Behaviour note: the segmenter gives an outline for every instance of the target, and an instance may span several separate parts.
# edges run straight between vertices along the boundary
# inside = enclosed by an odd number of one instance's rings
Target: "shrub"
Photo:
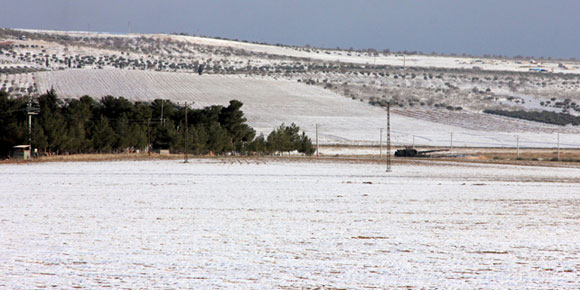
[[[508,117],[522,119],[532,121],[564,126],[569,124],[576,125],[580,125],[580,117],[575,116],[567,113],[559,113],[548,111],[534,112],[529,112],[521,110],[516,111],[496,110],[484,110],[484,113],[491,114],[499,115]]]

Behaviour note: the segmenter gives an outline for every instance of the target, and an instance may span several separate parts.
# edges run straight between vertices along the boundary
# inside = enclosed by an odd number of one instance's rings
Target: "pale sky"
[[[245,1],[235,0],[43,0],[3,0],[0,6],[0,28],[15,28],[97,31],[125,33],[129,31],[129,21],[132,32],[147,33],[160,33],[183,32],[192,34],[271,43],[280,43],[294,45],[309,45],[333,48],[367,48],[415,51],[482,55],[487,54],[495,55],[576,58],[580,59],[580,0],[574,0],[438,0],[401,0],[397,1],[383,0],[251,0]]]

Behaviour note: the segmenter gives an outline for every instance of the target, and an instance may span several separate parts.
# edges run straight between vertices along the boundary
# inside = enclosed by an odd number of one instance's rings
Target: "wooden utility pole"
[[[319,143],[318,132],[319,124],[315,124],[316,130],[316,155],[317,157],[321,156],[319,154]]]
[[[32,103],[32,97],[30,97],[27,106],[26,110],[28,118],[28,144],[32,146],[32,140],[31,142],[32,136],[32,115],[37,115],[38,113],[38,109],[33,108]],[[32,152],[32,147],[31,149]]]
[[[34,108],[32,104],[32,97],[29,97],[29,99],[26,110],[27,115],[28,119],[28,143],[30,147],[31,156],[35,156],[34,151],[32,145],[32,115],[37,115],[39,112],[39,108]]]
[[[32,116],[33,114],[29,111],[30,109],[30,104],[28,108],[27,107],[28,123],[28,142],[30,146],[32,143],[31,139],[32,133],[32,127],[31,129],[32,123]]]
[[[151,143],[150,128],[150,124],[151,118],[148,118],[147,125],[147,140],[148,138],[147,145],[147,150],[149,157],[151,154]]]
[[[519,135],[516,136],[517,146],[517,159],[521,158],[520,157],[520,152],[519,139]]]
[[[387,169],[386,167],[386,172],[390,172],[392,171],[391,166],[391,148],[390,129],[390,102],[387,102],[387,154],[386,163]]]
[[[453,132],[451,132],[450,135],[450,152],[452,155],[453,151]]]
[[[560,135],[561,134],[557,133],[557,160],[560,161]]]
[[[185,118],[184,139],[184,163],[188,163],[187,148],[188,142],[188,122],[187,113],[188,109],[187,102],[185,102],[185,108],[184,112]]]
[[[379,157],[382,158],[382,138],[383,128],[380,128],[380,142],[379,140],[380,153]]]

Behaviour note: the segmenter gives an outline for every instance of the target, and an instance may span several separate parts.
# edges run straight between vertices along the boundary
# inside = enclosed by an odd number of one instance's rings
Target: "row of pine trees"
[[[199,109],[188,108],[186,117],[186,107],[167,100],[157,99],[152,102],[132,102],[122,97],[106,96],[98,100],[86,95],[78,99],[61,100],[53,89],[35,99],[33,106],[38,113],[32,117],[32,132],[28,133],[28,111],[32,110],[29,98],[11,98],[4,92],[0,91],[0,156],[8,157],[13,146],[21,144],[30,144],[42,154],[110,153],[132,151],[145,151],[153,149],[168,149],[173,152],[182,152],[186,150],[191,153],[200,155],[209,153],[220,154],[231,152],[242,154],[265,154],[298,150],[310,156],[314,151],[311,140],[294,123],[286,127],[283,123],[266,137],[262,135],[256,136],[256,131],[247,124],[241,108],[243,104],[236,100],[231,100],[228,106],[215,105]]]

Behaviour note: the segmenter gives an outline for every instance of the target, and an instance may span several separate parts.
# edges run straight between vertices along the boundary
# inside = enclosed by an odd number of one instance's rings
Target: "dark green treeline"
[[[314,151],[311,140],[294,124],[287,126],[283,124],[270,133],[267,138],[262,135],[256,136],[256,131],[248,125],[241,109],[243,104],[236,100],[231,100],[228,106],[215,105],[199,109],[187,108],[187,130],[185,124],[185,107],[167,100],[157,99],[152,102],[132,102],[122,97],[105,96],[98,101],[89,96],[84,96],[79,99],[60,99],[53,89],[35,99],[34,106],[39,113],[33,116],[31,136],[28,133],[27,112],[30,108],[27,98],[10,99],[5,92],[0,91],[0,156],[8,157],[14,145],[29,144],[29,136],[33,147],[41,154],[110,153],[154,149],[168,149],[173,152],[183,152],[186,143],[190,153],[199,154],[235,152],[241,154],[284,152],[296,150],[310,156]]]

